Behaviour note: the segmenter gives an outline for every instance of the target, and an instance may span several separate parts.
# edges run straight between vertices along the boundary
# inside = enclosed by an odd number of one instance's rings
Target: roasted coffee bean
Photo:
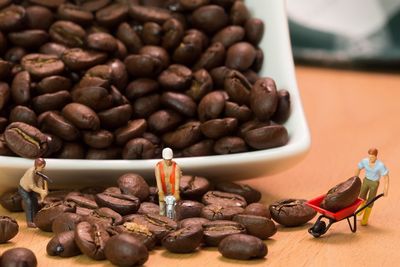
[[[1,79],[5,79],[8,78],[10,74],[12,69],[12,65],[11,62],[10,62],[0,59],[0,77]]]
[[[167,107],[172,109],[188,117],[194,117],[196,113],[197,108],[196,104],[191,97],[188,96],[184,94],[172,92],[166,92],[162,94],[161,99],[161,103]]]
[[[200,217],[202,211],[205,205],[201,203],[196,201],[190,200],[182,200],[178,202],[177,203],[175,207],[176,219],[177,221],[192,217]]]
[[[213,82],[211,77],[209,73],[204,69],[201,69],[195,72],[194,72],[191,87],[184,93],[191,97],[194,101],[198,102],[201,98],[211,91],[213,86]]]
[[[91,109],[89,107],[82,104],[76,103],[71,103],[67,105],[62,109],[62,115],[73,124],[80,129],[93,130],[98,130],[100,127],[100,120],[96,113]]]
[[[29,72],[25,71],[21,71],[15,75],[11,86],[11,96],[13,100],[16,104],[25,105],[30,101],[31,95],[31,78]]]
[[[334,187],[329,190],[320,205],[324,209],[334,212],[341,210],[349,206],[354,203],[357,199],[360,193],[361,186],[361,182],[360,177],[354,176],[341,183],[338,184]]]
[[[18,191],[16,190],[11,190],[13,191],[8,191],[1,194],[0,199],[0,205],[7,210],[11,212],[19,212],[23,211],[22,206],[22,198]]]
[[[264,149],[281,146],[287,143],[289,139],[287,129],[280,125],[269,125],[271,126],[266,126],[250,130],[244,133],[244,139],[248,145],[256,149]]]
[[[122,42],[131,53],[137,53],[143,45],[142,41],[139,36],[134,30],[128,23],[121,23],[118,28],[116,33],[116,37]]]
[[[5,65],[6,66],[11,66],[10,63],[18,64],[20,61],[27,53],[26,49],[25,49],[21,47],[13,47],[9,49],[8,49],[4,55],[4,59],[7,61],[8,61]],[[6,77],[4,76],[6,75],[2,74],[3,77]],[[1,46],[0,49],[1,51]],[[1,43],[1,39],[0,41]],[[2,63],[4,64],[4,62]],[[3,66],[4,69],[4,65]]]
[[[82,144],[78,143],[68,142],[64,142],[62,149],[59,151],[58,156],[59,158],[68,159],[81,159],[85,158],[85,149]]]
[[[193,121],[184,124],[177,128],[175,131],[164,134],[162,138],[164,142],[166,145],[171,147],[172,148],[182,149],[187,147],[199,141],[201,137],[200,124],[201,123],[197,121]]]
[[[213,148],[214,146],[214,141],[209,139],[207,139],[202,141],[201,141],[190,146],[182,150],[182,156],[185,157],[208,156],[214,154]]]
[[[235,1],[233,5],[230,10],[229,18],[231,23],[234,25],[241,25],[245,24],[248,19],[249,19],[250,15],[249,11],[243,1]]]
[[[127,68],[127,70],[132,76],[142,78],[148,77],[152,77],[158,74],[162,71],[162,64],[160,60],[151,56],[145,55],[128,55],[130,56],[126,57],[124,61]]]
[[[242,234],[237,234],[226,237],[220,243],[218,247],[219,252],[225,257],[228,258],[240,260],[246,260],[263,258],[267,255],[268,251],[267,247],[264,242],[260,239],[256,237],[250,235]]]
[[[59,76],[55,75],[53,76],[47,77],[43,79],[38,83],[36,89],[35,87],[35,92],[41,95],[42,94],[54,93],[60,91],[68,91],[71,89],[72,83],[71,85],[71,80],[63,76]]]
[[[96,149],[92,148],[87,151],[86,155],[86,159],[99,160],[113,159],[117,159],[121,158],[121,149],[120,147],[116,147],[112,146],[105,149]]]
[[[125,20],[128,15],[128,13],[127,6],[123,4],[117,3],[104,7],[96,12],[96,19],[99,24],[103,26],[110,27],[117,25],[123,21]]]
[[[253,86],[251,90],[250,97],[250,106],[253,111],[255,115],[259,120],[264,121],[269,120],[276,110],[278,102],[278,95],[276,87],[274,80],[268,78],[264,78],[258,80]]]
[[[109,227],[107,230],[109,232],[113,235],[125,233],[130,235],[138,239],[146,246],[149,251],[153,249],[155,247],[156,243],[156,238],[155,234],[150,231],[147,226],[137,224],[132,222],[126,222],[121,225]]]
[[[273,235],[277,232],[277,229],[273,221],[267,218],[259,216],[240,214],[233,216],[233,221],[240,223],[246,227],[247,234],[257,237],[263,240],[267,239]]]
[[[195,10],[192,14],[192,23],[194,27],[202,30],[210,34],[215,32],[221,29],[228,24],[228,17],[224,9],[219,6],[215,5],[207,5],[199,8]]]
[[[172,253],[191,253],[197,249],[200,245],[202,241],[203,235],[203,229],[200,227],[189,226],[177,230],[172,232],[165,236],[162,240],[162,246]]]
[[[153,80],[149,79],[137,79],[129,83],[129,84],[126,89],[126,96],[131,100],[141,97],[148,94],[156,92],[159,88],[159,86],[157,82]]]
[[[209,93],[203,97],[198,106],[197,110],[200,121],[204,122],[204,121],[218,118],[223,111],[224,110],[225,102],[225,98],[224,94],[220,91],[215,91],[210,93]]]
[[[203,47],[201,33],[197,31],[196,33],[194,32],[190,33],[186,32],[184,37],[183,37],[182,41],[179,45],[175,50],[172,56],[173,60],[177,63],[186,65],[190,65],[195,62],[197,61],[197,60],[200,56],[203,49]]]
[[[39,52],[43,54],[54,55],[58,57],[61,57],[63,53],[67,50],[67,47],[64,45],[57,43],[49,42],[40,47]]]
[[[216,42],[209,46],[205,52],[201,55],[199,59],[196,63],[193,68],[196,71],[203,68],[207,70],[210,70],[217,67],[222,66],[225,59],[226,53],[225,49],[222,43],[218,42]]]
[[[98,50],[106,52],[113,52],[117,50],[117,42],[115,38],[111,35],[107,33],[103,33],[99,32],[100,33],[93,33],[88,36],[86,42],[87,40],[87,46],[92,49]]]
[[[141,200],[139,201],[143,201],[148,198],[149,194],[149,187],[143,177],[137,174],[133,173],[126,173],[118,178],[117,183],[123,194],[126,194],[135,196]]]
[[[63,53],[61,57],[63,61],[68,68],[73,71],[79,71],[83,70],[88,69],[96,65],[103,63],[107,59],[107,55],[105,53],[88,50],[84,50],[79,48],[71,48],[73,49],[68,49]]]
[[[73,192],[73,193],[68,194],[65,198],[66,201],[74,203],[77,206],[83,207],[91,209],[97,209],[98,207],[98,206],[94,200],[82,194]]]
[[[157,240],[160,241],[170,232],[177,229],[177,224],[175,221],[168,218],[167,217],[156,214],[148,214],[144,215],[134,214],[133,215],[129,215],[124,218],[125,222],[131,222],[147,227],[151,232],[155,234]]]
[[[17,266],[32,267],[36,267],[37,265],[37,260],[35,254],[29,249],[27,248],[17,247],[15,248],[9,249],[4,252],[1,256],[0,261],[0,265],[3,266]]]
[[[207,219],[202,217],[194,217],[190,218],[184,219],[178,222],[178,228],[193,227],[203,227],[203,224],[210,222],[211,221]]]
[[[70,103],[72,99],[70,93],[67,91],[60,91],[55,93],[43,94],[38,96],[32,99],[32,104],[33,108],[38,114],[51,110],[59,110],[63,108],[66,104]]]
[[[16,154],[9,149],[4,139],[3,134],[1,134],[0,137],[0,155],[3,156],[16,156]]]
[[[97,204],[101,207],[107,207],[121,214],[121,215],[125,215],[134,213],[138,210],[140,203],[140,202],[138,198],[134,196],[121,194],[103,193],[98,193],[100,194],[96,194],[95,199]]]
[[[0,82],[0,111],[7,105],[10,98],[10,89],[7,83]]]
[[[188,68],[182,65],[174,64],[172,65],[171,65],[159,75],[158,80],[160,84],[165,90],[169,90],[182,91],[188,88],[191,83],[192,75],[192,71]]]
[[[243,40],[245,35],[245,31],[243,27],[237,26],[232,25],[224,28],[214,35],[212,42],[219,42],[221,43],[227,48],[238,42],[242,41]]]
[[[134,120],[130,121],[124,126],[118,129],[114,132],[115,136],[115,140],[118,145],[123,145],[127,143],[130,139],[139,137],[143,135],[147,128],[147,124],[146,120],[142,119],[136,119],[138,120]]]
[[[208,219],[213,221],[216,220],[232,220],[232,219],[235,215],[243,213],[244,209],[242,207],[230,206],[222,206],[219,204],[211,204],[204,207],[201,212],[201,216]]]
[[[245,25],[246,39],[251,43],[256,46],[259,44],[262,39],[264,32],[264,24],[262,20],[260,19],[254,18],[250,18],[246,21]]]
[[[37,117],[34,111],[27,107],[23,106],[16,106],[11,110],[9,118],[10,123],[11,122],[23,122],[30,125],[35,126],[37,126],[38,122]]]
[[[214,147],[214,152],[217,154],[229,154],[236,153],[245,152],[248,150],[245,142],[242,138],[234,136],[227,136],[219,139],[215,142]]]
[[[73,141],[78,139],[79,135],[79,130],[72,124],[63,117],[55,112],[50,111],[44,114],[40,123],[41,127],[42,130],[46,132],[51,133],[67,141]]]
[[[210,222],[203,224],[204,240],[206,245],[212,247],[217,247],[223,239],[230,235],[247,233],[245,227],[239,223],[231,221],[225,220],[219,220]]]
[[[129,234],[124,233],[111,237],[107,242],[105,249],[105,255],[108,260],[112,263],[119,266],[130,266],[143,265],[148,259],[149,255],[148,251],[146,247],[140,240]]]
[[[84,45],[85,41],[86,32],[82,27],[77,24],[70,21],[57,21],[50,26],[49,33],[51,37],[54,41],[70,47],[80,47]]]
[[[243,138],[245,135],[245,133],[249,131],[267,126],[271,126],[271,122],[269,121],[260,121],[256,119],[245,122],[241,125],[240,126],[238,135]]]
[[[261,70],[263,63],[264,59],[264,55],[262,50],[259,48],[257,48],[256,51],[256,57],[253,64],[252,63],[251,69],[257,72],[259,72]]]
[[[162,32],[162,27],[158,24],[154,22],[147,22],[143,24],[142,37],[142,39],[145,45],[159,45],[161,44]]]
[[[64,198],[72,191],[66,190],[56,190],[54,191],[49,191],[48,195],[44,198],[43,204],[46,205],[50,204],[54,202],[57,202],[64,201]]]
[[[203,195],[208,191],[210,190],[211,186],[210,182],[205,178],[200,176],[193,176],[185,175],[181,177],[180,182],[180,194],[185,198],[192,199],[196,199],[200,200]]]
[[[100,224],[91,224],[87,222],[80,222],[75,229],[75,240],[76,244],[79,248],[82,253],[95,260],[104,260],[105,256],[104,252],[105,246],[110,237],[105,228]]]
[[[35,4],[41,5],[44,6],[51,8],[57,8],[57,7],[65,2],[65,0],[28,0],[31,2]]]
[[[159,110],[154,113],[150,115],[147,121],[149,126],[149,129],[155,132],[160,133],[164,133],[170,131],[174,129],[183,121],[183,117],[178,113],[172,110]]]
[[[76,208],[75,204],[67,202],[55,202],[45,206],[38,212],[34,218],[34,222],[37,227],[43,231],[47,232],[51,232],[52,230],[52,225],[55,219],[62,214],[66,212],[74,212]]]
[[[9,5],[9,6],[0,10],[0,18],[1,16],[0,25],[0,31],[10,31],[20,29],[23,24],[26,17],[26,11],[24,7],[17,5]]]
[[[149,7],[137,5],[131,5],[129,9],[129,15],[134,19],[138,21],[143,23],[146,22],[154,22],[160,24],[162,24],[172,17],[172,15],[168,10],[154,7]]]
[[[4,138],[8,147],[16,154],[22,157],[31,158],[37,158],[42,156],[47,152],[48,148],[49,137],[45,135],[36,128],[22,122],[14,122],[9,125],[6,129],[4,133]]]
[[[6,216],[0,216],[0,244],[5,243],[11,239],[16,236],[19,230],[19,226],[16,220],[10,217]]]
[[[162,47],[154,46],[144,46],[139,50],[139,54],[146,56],[149,56],[154,59],[158,60],[160,65],[161,69],[164,69],[168,67],[170,61],[168,52],[163,48]]]
[[[114,136],[110,131],[104,130],[99,130],[97,131],[90,131],[84,132],[83,137],[84,142],[88,145],[93,148],[99,149],[103,149],[108,147],[112,144],[114,140]]]
[[[142,202],[140,205],[139,210],[136,212],[139,214],[159,214],[160,210],[160,208],[157,204],[150,202]]]
[[[1,117],[0,118],[0,132],[4,132],[5,128],[6,129],[8,122],[7,118]],[[2,137],[3,139],[3,134],[1,135]],[[4,139],[3,140],[4,142]]]
[[[158,201],[158,188],[155,186],[150,186],[149,189],[149,194],[148,201],[156,204],[160,203]]]
[[[132,106],[129,104],[125,104],[119,106],[102,111],[97,114],[100,120],[102,126],[106,128],[118,128],[124,126],[130,119],[132,115]]]
[[[155,151],[156,147],[148,140],[144,138],[135,138],[126,143],[122,152],[122,158],[125,159],[150,159],[155,157]]]
[[[75,229],[76,225],[82,221],[82,217],[78,214],[69,212],[66,212],[62,214],[55,218],[52,224],[52,232],[56,234],[62,233],[63,232],[67,232]]]
[[[63,4],[58,7],[57,12],[57,16],[62,20],[72,21],[73,22],[79,24],[86,25],[92,22],[94,17],[92,13],[88,11],[82,9],[81,7],[70,4]]]
[[[168,50],[176,48],[180,43],[184,35],[184,27],[180,21],[174,18],[171,18],[164,23],[162,29],[164,34],[162,38],[162,46],[166,49]]]
[[[214,204],[216,204],[222,206],[232,206],[245,208],[247,205],[245,198],[237,194],[227,193],[219,191],[208,191],[202,198],[202,202],[207,205]]]
[[[230,71],[226,76],[224,82],[224,88],[227,93],[228,93],[230,100],[237,103],[241,105],[245,104],[247,105],[250,103],[252,86],[251,85],[245,77],[244,75],[237,71]]]
[[[26,23],[29,28],[34,29],[39,29],[46,30],[50,27],[53,22],[54,18],[54,14],[48,8],[41,6],[33,5],[35,6],[30,6],[26,7]]]
[[[240,42],[231,46],[227,51],[225,64],[228,68],[235,69],[240,71],[244,71],[250,68],[254,62],[254,61],[256,57],[256,51],[254,47],[249,43],[245,42]]]
[[[243,213],[243,214],[259,216],[265,217],[271,219],[271,215],[268,207],[265,205],[261,203],[250,203],[245,209]]]
[[[245,198],[248,204],[252,203],[257,202],[261,199],[261,193],[253,188],[249,186],[231,182],[219,182],[215,184],[215,189],[224,192],[226,192],[240,195]]]
[[[316,211],[311,208],[305,204],[306,200],[296,199],[283,199],[273,203],[269,206],[269,210],[271,214],[272,219],[280,224],[285,226],[292,227],[299,226],[304,224],[310,220],[316,215]]]
[[[183,9],[191,11],[196,9],[202,6],[206,5],[211,1],[207,0],[179,0],[179,4],[181,5]]]
[[[201,124],[200,128],[202,133],[207,137],[212,139],[216,139],[229,135],[235,131],[237,127],[238,123],[236,118],[226,118],[222,119],[217,119],[209,120]]]
[[[14,44],[14,45],[29,49],[33,49],[39,47],[44,44],[47,40],[48,38],[48,34],[43,30],[24,30],[26,31],[22,31],[10,33],[8,35],[9,40]]]
[[[290,114],[291,106],[290,95],[288,91],[283,89],[278,91],[278,101],[276,110],[271,119],[272,120],[278,123],[282,123],[286,122]]]
[[[46,249],[48,255],[53,256],[59,256],[64,258],[76,256],[81,254],[81,252],[75,242],[75,233],[72,229],[71,231],[67,231],[56,234],[48,243]]]
[[[246,105],[242,105],[240,106],[237,104],[233,102],[227,101],[225,104],[225,108],[224,115],[227,117],[231,117],[235,118],[240,122],[244,122],[250,120],[251,116],[252,116],[252,112]]]
[[[88,87],[79,87],[73,90],[71,95],[74,102],[86,105],[96,111],[107,109],[112,107],[112,97],[109,93],[107,89],[99,86],[90,86]]]
[[[50,76],[59,74],[64,71],[64,63],[57,57],[53,55],[39,54],[28,54],[22,58],[21,63],[22,67],[27,71],[33,76],[39,78],[44,78]]]
[[[88,215],[84,216],[83,217],[82,221],[86,221],[92,224],[99,223],[97,224],[102,224],[103,226],[107,228],[111,226],[116,226],[121,224],[123,220],[122,216],[118,213],[111,209],[106,207],[101,207],[103,208],[96,209],[91,211]]]

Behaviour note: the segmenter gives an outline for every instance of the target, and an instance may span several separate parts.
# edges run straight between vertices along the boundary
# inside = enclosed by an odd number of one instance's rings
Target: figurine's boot
[[[371,207],[367,207],[364,212],[364,215],[362,219],[361,224],[362,226],[366,226],[368,224],[368,220],[371,212],[372,210],[372,208]]]
[[[359,205],[359,210],[363,208],[365,205],[366,201],[364,201],[366,200],[362,201],[360,207]],[[360,216],[364,213],[365,209],[360,212],[356,214],[358,215],[356,216]]]

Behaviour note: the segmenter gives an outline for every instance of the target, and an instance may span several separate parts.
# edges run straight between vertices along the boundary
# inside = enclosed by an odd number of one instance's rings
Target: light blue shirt
[[[358,167],[360,170],[365,169],[366,174],[366,178],[373,181],[379,181],[380,177],[388,174],[388,171],[382,161],[376,160],[375,163],[374,167],[372,169],[369,165],[369,158],[363,158],[358,165]]]

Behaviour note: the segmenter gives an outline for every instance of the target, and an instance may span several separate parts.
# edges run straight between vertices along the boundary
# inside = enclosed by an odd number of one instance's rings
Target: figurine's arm
[[[386,197],[388,196],[389,184],[389,175],[387,174],[383,176],[384,182],[384,196]]]
[[[156,180],[158,191],[159,199],[160,201],[164,201],[164,198],[165,194],[164,194],[161,182],[160,173],[158,167],[159,169],[159,165],[157,164],[155,168],[155,174]]]
[[[359,177],[361,169],[357,168],[355,172],[355,176]]]
[[[179,166],[177,165],[176,164],[175,177],[175,195],[176,201],[180,200],[180,181],[182,174],[182,172]]]

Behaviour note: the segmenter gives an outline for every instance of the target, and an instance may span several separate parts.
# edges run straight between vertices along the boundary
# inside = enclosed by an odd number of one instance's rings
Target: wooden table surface
[[[278,232],[271,239],[266,241],[269,252],[265,259],[245,262],[225,259],[214,249],[205,249],[189,255],[172,254],[160,249],[151,252],[145,266],[179,267],[218,266],[348,266],[400,266],[400,213],[398,209],[400,202],[400,179],[396,176],[400,171],[400,166],[397,161],[400,157],[400,143],[397,139],[400,135],[400,75],[369,72],[362,72],[326,69],[298,66],[296,69],[299,86],[312,137],[312,147],[306,158],[292,169],[273,176],[245,181],[263,193],[262,203],[268,204],[277,199],[292,197],[309,199],[326,192],[329,188],[353,175],[359,160],[367,156],[367,149],[374,146],[379,149],[379,157],[390,170],[390,183],[389,196],[377,201],[372,211],[368,227],[359,226],[356,234],[351,232],[345,220],[336,224],[322,237],[317,240],[306,232],[310,224],[295,228],[286,228],[278,227]],[[17,218],[20,225],[20,232],[10,243],[0,245],[0,252],[15,246],[27,247],[33,250],[38,258],[39,266],[111,266],[108,261],[97,262],[82,256],[65,259],[50,257],[46,254],[46,247],[50,234],[26,228],[23,213],[12,214],[0,209],[0,214],[10,215]]]

